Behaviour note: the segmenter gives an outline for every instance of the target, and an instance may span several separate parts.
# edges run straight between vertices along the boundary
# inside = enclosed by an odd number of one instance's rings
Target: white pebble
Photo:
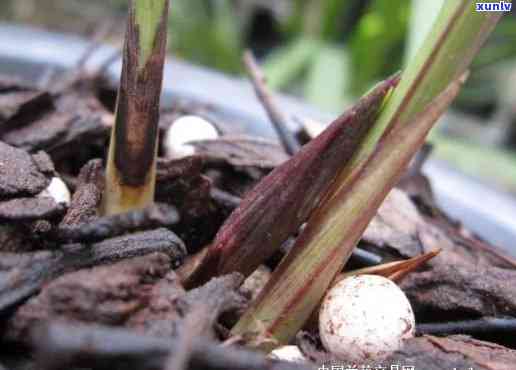
[[[169,158],[179,158],[195,154],[195,147],[186,143],[199,140],[206,140],[217,139],[219,135],[215,127],[208,121],[200,117],[192,115],[186,115],[175,120],[165,133],[164,142],[165,155]]]
[[[288,346],[283,346],[276,349],[272,351],[269,355],[270,358],[280,360],[291,362],[300,363],[307,362],[307,360],[303,354],[297,346],[293,345],[286,345]]]
[[[58,177],[53,177],[50,183],[46,189],[41,192],[38,196],[41,197],[48,197],[53,198],[56,203],[63,203],[69,205],[71,201],[71,195],[65,183]]]
[[[396,284],[384,277],[373,275],[362,275],[347,278],[341,281],[328,291],[323,301],[319,315],[319,329],[322,342],[326,349],[343,360],[363,363],[368,360],[381,360],[402,347],[403,340],[414,336],[415,328],[415,317],[411,306],[406,296]]]

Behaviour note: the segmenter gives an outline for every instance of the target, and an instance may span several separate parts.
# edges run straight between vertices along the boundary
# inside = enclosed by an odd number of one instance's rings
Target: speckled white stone
[[[276,349],[272,351],[269,355],[270,358],[280,360],[291,362],[300,363],[307,361],[305,357],[298,347],[294,345],[286,345],[288,346],[283,346]]]
[[[188,115],[178,118],[167,130],[164,139],[164,144],[165,155],[169,158],[179,158],[195,154],[195,148],[187,143],[198,140],[218,139],[219,135],[215,127],[208,121],[200,117],[192,115]]]
[[[53,198],[56,203],[63,203],[69,205],[71,201],[71,195],[69,190],[64,182],[58,177],[53,177],[50,183],[46,189],[41,192],[38,196],[43,197],[48,197]]]
[[[415,328],[415,317],[411,306],[406,296],[396,284],[384,277],[373,275],[361,275],[347,278],[341,281],[329,290],[324,299],[319,314],[319,329],[322,342],[326,349],[343,360],[363,363],[368,360],[380,360],[385,358],[393,352],[401,348],[403,340],[414,336]]]

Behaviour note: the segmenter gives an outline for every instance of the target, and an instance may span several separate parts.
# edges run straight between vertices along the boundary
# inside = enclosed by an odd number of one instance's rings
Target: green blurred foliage
[[[243,74],[241,58],[244,48],[251,46],[256,48],[270,85],[273,89],[298,95],[323,110],[336,113],[340,112],[378,80],[402,68],[404,63],[410,63],[410,56],[419,45],[438,10],[440,0],[171,0],[170,23],[170,48],[175,55],[191,62],[234,74]],[[497,124],[490,118],[504,111],[513,115],[505,121],[516,123],[515,103],[516,89],[512,87],[508,75],[516,70],[516,13],[514,10],[503,18],[492,35],[475,60],[470,77],[454,105],[456,109],[479,115],[490,128]],[[0,4],[0,19],[27,22],[63,31],[91,35],[100,23],[115,20],[120,23],[120,36],[123,32],[123,22],[129,0],[1,0]],[[441,144],[439,154],[453,160],[464,169],[473,174],[480,173],[487,162],[475,159],[484,155],[441,135],[434,138]],[[263,27],[253,31],[253,15],[257,9],[265,9],[274,15],[275,24]],[[255,45],[252,40],[264,31],[271,31],[275,38],[272,44]],[[494,162],[510,165],[514,163],[514,157],[503,160],[486,156]],[[516,183],[513,171],[501,170],[505,174],[511,174],[511,184]],[[469,138],[467,128],[461,136]],[[516,128],[511,135],[516,138]],[[471,166],[476,166],[478,170],[471,170]]]
[[[405,0],[376,0],[371,5],[367,13],[362,17],[352,38],[349,47],[351,51],[352,59],[353,78],[351,82],[351,90],[355,96],[360,94],[374,81],[394,72],[401,67],[404,49],[404,43],[408,25],[410,2]]]
[[[171,8],[170,25],[170,43],[174,52],[179,56],[188,60],[228,72],[239,72],[241,68],[242,40],[240,31],[242,27],[237,18],[229,0],[215,0],[211,1],[199,0],[174,0]]]

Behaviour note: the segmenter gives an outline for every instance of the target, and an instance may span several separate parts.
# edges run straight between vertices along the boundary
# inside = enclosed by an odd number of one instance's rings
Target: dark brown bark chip
[[[31,221],[43,219],[51,219],[64,213],[65,209],[63,205],[55,202],[53,198],[41,196],[42,197],[24,198],[18,198],[6,201],[0,202],[0,221]]]
[[[78,184],[76,190],[72,196],[71,203],[67,212],[59,227],[69,227],[86,223],[91,221],[98,217],[98,210],[102,198],[103,180],[103,167],[100,159],[96,159],[90,161],[82,168],[78,177]]]
[[[31,156],[23,150],[15,148],[0,141],[0,199],[19,197],[32,195],[36,195],[47,187],[50,181],[38,168]]]
[[[88,222],[72,225],[63,225],[58,228],[58,238],[63,241],[72,242],[93,242],[135,231],[139,231],[158,228],[159,227],[171,227],[179,222],[179,215],[175,207],[164,204],[154,204],[144,209],[125,213],[97,218]]]
[[[44,370],[53,370],[68,369],[75,367],[95,369],[164,369],[165,363],[181,347],[178,342],[179,338],[168,339],[137,334],[128,330],[114,329],[96,326],[69,326],[56,323],[42,324],[31,332],[31,341],[36,352],[37,368]],[[318,367],[268,359],[262,354],[242,349],[221,346],[215,342],[200,338],[192,338],[188,363],[185,370],[304,370],[310,369],[314,370]]]
[[[183,294],[178,294],[177,286],[178,282],[175,276],[172,280],[168,277],[158,283],[154,288],[148,306],[129,319],[128,326],[146,334],[163,337],[172,337],[178,335],[178,326],[182,318],[200,308],[208,314],[202,320],[203,327],[198,329],[198,335],[213,337],[213,328],[216,321],[222,314],[234,311],[243,308],[248,302],[237,290],[243,278],[240,274],[232,274],[214,279],[201,287]]]
[[[24,254],[0,253],[0,314],[5,313],[18,303],[36,293],[47,279],[51,278],[56,271],[61,255],[49,252],[37,252]]]
[[[477,241],[460,236],[451,225],[435,224],[432,219],[424,217],[406,193],[398,189],[393,189],[387,197],[363,235],[362,241],[367,243],[366,247],[382,255],[388,260],[398,260],[402,258],[411,258],[438,248],[443,250],[440,256],[433,259],[429,264],[453,264],[457,263],[490,266],[495,266],[503,268],[515,268],[516,264],[508,258],[503,256],[492,248]]]
[[[40,118],[21,128],[11,131],[3,136],[3,140],[11,145],[24,149],[31,152],[42,149],[48,150],[62,138],[67,134],[68,129],[73,117],[68,114],[54,111],[41,117]]]
[[[194,252],[211,241],[225,218],[223,213],[216,205],[211,196],[211,181],[201,173],[204,161],[197,155],[176,160],[159,160],[157,166],[156,201],[174,205],[180,212],[181,222],[172,228],[186,243],[190,252]]]
[[[29,331],[37,322],[51,320],[71,322],[95,323],[109,325],[122,325],[128,318],[147,304],[154,283],[165,276],[170,269],[170,258],[165,254],[155,253],[146,256],[138,257],[107,266],[96,267],[66,274],[56,279],[44,287],[41,293],[24,304],[9,321],[6,331],[6,337],[11,340],[22,341],[27,338]]]
[[[394,364],[399,364],[401,369],[404,366],[412,366],[416,369],[434,370],[453,369],[496,370],[513,370],[516,363],[516,351],[496,344],[477,340],[464,336],[453,336],[442,338],[431,336],[425,336],[418,338],[414,338],[407,341],[402,349],[397,352],[383,363],[388,367]]]
[[[196,154],[201,156],[205,159],[207,163],[224,163],[236,167],[254,167],[262,169],[273,169],[289,159],[289,155],[277,143],[255,137],[239,136],[225,136],[215,140],[196,141],[189,144],[194,145]]]
[[[206,214],[210,199],[210,185],[209,180],[202,175],[203,162],[201,158],[197,156],[192,156],[176,160],[158,160],[157,167],[156,196],[156,200],[174,205],[178,207],[183,215],[187,212],[191,214],[189,218],[199,217],[199,215]]]
[[[35,90],[13,85],[9,86],[0,86],[0,135],[11,130],[22,126],[30,122],[37,117],[47,111],[53,109],[53,104],[51,96],[47,92]]]
[[[363,241],[367,242],[366,248],[372,246],[375,251],[389,259],[409,258],[439,248],[443,251],[418,271],[410,274],[402,281],[401,286],[408,296],[419,320],[436,322],[444,320],[461,320],[487,316],[495,316],[504,315],[516,317],[516,295],[512,288],[516,282],[516,271],[514,263],[511,259],[500,254],[496,250],[473,239],[469,239],[458,234],[451,225],[435,224],[432,219],[423,216],[404,192],[395,189],[389,195],[364,234]]]
[[[126,236],[109,239],[99,243],[88,245],[81,245],[77,244],[64,246],[63,251],[20,254],[4,253],[0,254],[0,314],[4,313],[27,298],[34,294],[46,283],[66,272],[70,272],[103,264],[111,264],[126,259],[154,253],[165,253],[170,259],[171,267],[179,265],[182,261],[186,254],[186,250],[181,240],[171,231],[164,229],[138,233]]]
[[[28,252],[33,251],[34,247],[33,242],[32,235],[28,234],[26,227],[15,225],[11,223],[7,224],[0,225],[0,253],[4,252],[8,252],[12,253],[17,252]]]
[[[151,289],[148,295],[148,300],[145,306],[129,318],[125,325],[130,328],[140,333],[161,337],[172,337],[176,335],[178,331],[178,324],[182,318],[182,314],[178,309],[178,301],[186,294],[177,275],[173,272],[169,272],[166,276],[155,284]]]
[[[38,152],[32,155],[34,162],[40,171],[47,176],[54,176],[56,173],[54,165],[51,158],[50,157],[46,152],[42,151],[38,151]]]
[[[167,254],[171,259],[171,265],[175,267],[179,266],[186,255],[186,249],[183,242],[172,231],[162,228],[154,230],[136,233],[128,235],[111,238],[98,243],[92,244],[87,247],[80,247],[74,251],[70,250],[65,256],[68,264],[75,268],[85,267],[89,267],[93,265],[114,263],[122,259],[135,257],[157,252]]]
[[[440,264],[427,271],[410,273],[400,285],[411,302],[417,317],[422,320],[429,321],[433,320],[441,321],[446,318],[477,317],[516,316],[516,292],[514,288],[516,284],[516,270],[511,270],[485,266],[475,266],[467,264],[456,264],[450,265]]]
[[[236,291],[242,277],[237,274],[215,279],[204,286],[186,294],[175,273],[170,271],[171,259],[164,254],[156,253],[150,255],[134,258],[111,265],[92,268],[66,274],[56,279],[45,286],[40,294],[23,305],[10,320],[6,332],[6,338],[15,341],[22,341],[27,338],[28,331],[39,321],[57,320],[62,322],[91,323],[115,326],[127,326],[142,333],[170,337],[177,335],[177,329],[180,322],[186,315],[197,307],[205,307],[208,314],[201,332],[204,336],[213,335],[213,326],[216,320],[222,313],[241,308],[247,302]]]
[[[96,140],[102,138],[108,138],[109,128],[105,122],[101,113],[92,113],[88,115],[72,116],[73,117],[70,121],[66,131],[66,135],[62,137],[48,149],[52,153],[57,150],[67,150],[72,153],[82,146],[93,143]]]

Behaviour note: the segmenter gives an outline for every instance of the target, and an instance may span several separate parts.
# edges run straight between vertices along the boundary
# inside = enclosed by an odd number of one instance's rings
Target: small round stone
[[[292,345],[286,345],[288,346],[283,346],[276,349],[272,351],[269,355],[270,358],[285,361],[299,363],[307,362],[307,360],[301,351],[298,346]]]
[[[347,278],[341,281],[329,290],[323,301],[319,315],[319,329],[322,342],[326,349],[342,360],[351,361],[359,364],[368,361],[375,361],[383,359],[401,347],[405,339],[413,337],[415,332],[415,317],[411,306],[406,296],[396,284],[384,277],[373,275],[361,275]]]
[[[50,183],[46,189],[41,192],[38,196],[43,197],[49,197],[53,199],[57,204],[61,203],[69,205],[71,201],[71,195],[69,190],[63,180],[58,177],[53,177]]]
[[[201,140],[210,140],[217,139],[219,136],[218,132],[214,125],[199,116],[191,115],[187,115],[181,117],[174,121],[172,125],[166,131],[164,139],[164,145],[165,153],[168,158],[179,158],[195,154],[195,149],[192,145],[188,145],[189,142]]]

